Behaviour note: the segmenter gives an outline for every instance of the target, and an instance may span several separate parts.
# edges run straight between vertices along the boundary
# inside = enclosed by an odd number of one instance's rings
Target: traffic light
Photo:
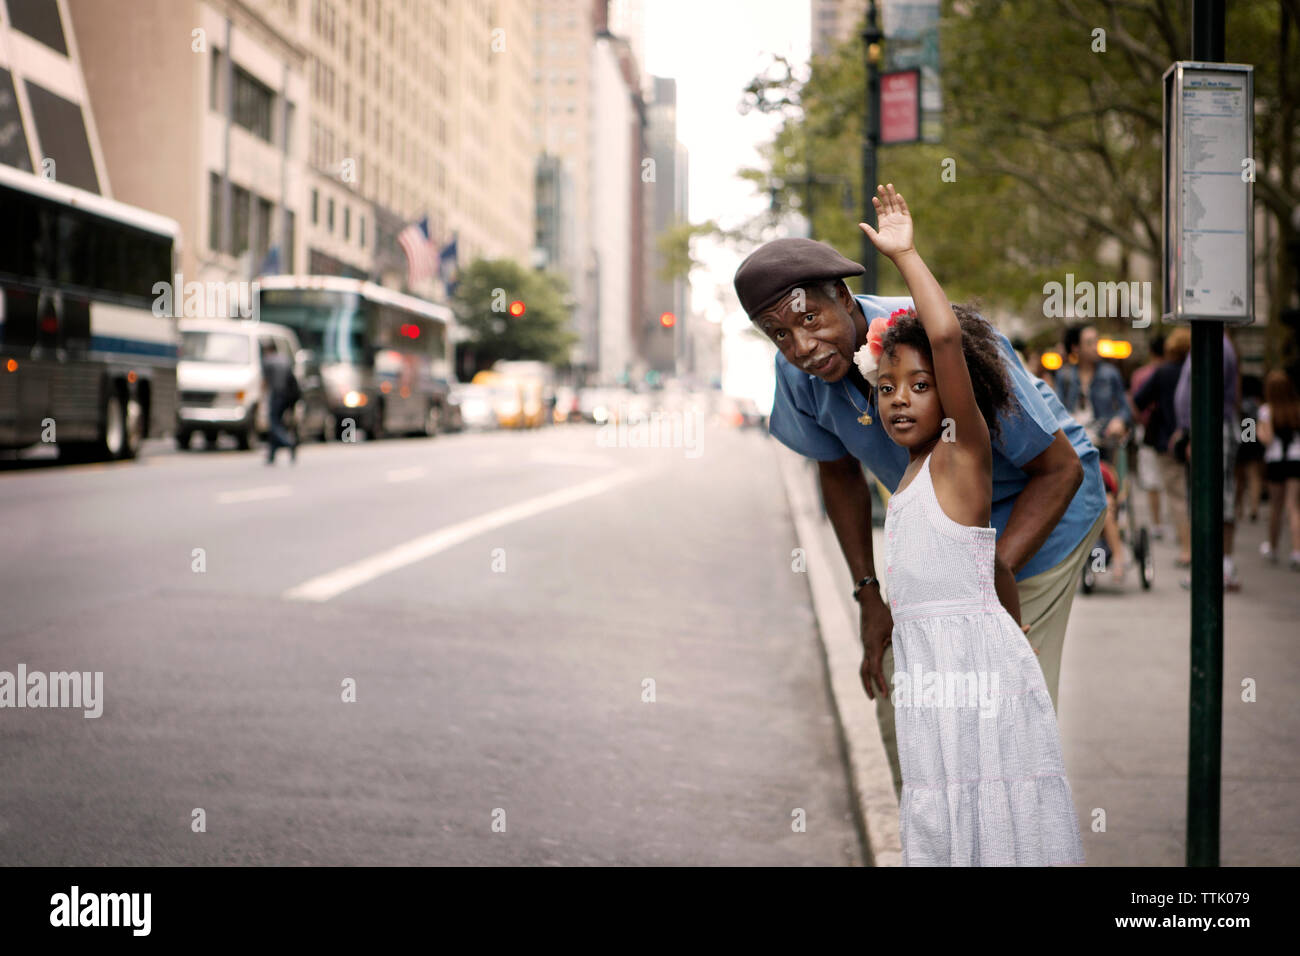
[[[676,319],[675,314],[669,311],[666,311],[660,314],[659,321],[663,328],[671,328],[675,325]]]
[[[520,317],[526,312],[526,306],[521,300],[516,300],[511,302],[508,308],[509,314],[513,317]]]

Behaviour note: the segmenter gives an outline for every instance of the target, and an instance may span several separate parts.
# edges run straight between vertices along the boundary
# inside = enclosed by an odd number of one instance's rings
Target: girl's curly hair
[[[972,307],[953,304],[952,308],[962,330],[962,345],[977,404],[988,426],[991,440],[996,441],[1000,436],[998,414],[1016,409],[1011,378],[1004,364],[1004,353],[995,335],[992,325]],[[933,365],[933,355],[926,331],[914,309],[908,309],[897,317],[895,324],[889,327],[882,338],[882,353],[894,358],[897,347],[903,345],[914,347]]]

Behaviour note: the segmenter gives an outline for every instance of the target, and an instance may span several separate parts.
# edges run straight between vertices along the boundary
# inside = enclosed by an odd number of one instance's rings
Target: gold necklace
[[[869,409],[865,410],[858,407],[853,399],[850,391],[849,391],[842,378],[841,383],[848,398],[856,411],[860,412],[857,421],[862,425],[867,426],[872,423],[872,419],[869,413]]]

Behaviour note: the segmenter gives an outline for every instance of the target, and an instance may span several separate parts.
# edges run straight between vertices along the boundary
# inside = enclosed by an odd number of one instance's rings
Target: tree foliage
[[[892,182],[905,194],[917,220],[918,245],[954,301],[972,297],[1026,315],[1041,314],[1042,285],[1069,272],[1098,282],[1159,276],[1161,218],[1162,74],[1174,60],[1191,59],[1191,0],[945,0],[940,26],[944,110],[942,143],[882,147],[878,159],[879,181]],[[785,123],[764,153],[765,166],[738,173],[775,198],[777,210],[804,207],[809,194],[814,201],[813,236],[855,257],[860,249],[862,115],[865,81],[861,42],[855,38],[814,61],[805,80],[780,57],[745,89],[741,109],[781,115]],[[1257,202],[1273,216],[1282,249],[1296,238],[1295,211],[1300,205],[1296,104],[1300,97],[1300,0],[1242,0],[1228,5],[1225,59],[1255,64]],[[1297,276],[1279,251],[1270,298],[1274,315],[1294,291]],[[769,212],[742,230],[751,242],[771,228],[776,218]],[[904,291],[891,269],[879,269],[881,293]],[[845,213],[836,179],[851,183],[854,212]]]
[[[560,275],[527,269],[512,260],[478,259],[461,271],[452,307],[459,325],[468,335],[463,345],[473,354],[473,371],[489,368],[498,360],[539,360],[562,366],[569,361],[569,350],[578,337],[571,331],[567,283]],[[508,312],[509,303],[517,300],[525,304],[525,312],[517,318]]]

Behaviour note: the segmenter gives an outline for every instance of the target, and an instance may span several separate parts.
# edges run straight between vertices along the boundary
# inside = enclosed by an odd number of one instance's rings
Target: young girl
[[[910,463],[888,506],[886,521],[888,591],[894,624],[896,734],[903,779],[900,830],[904,865],[1034,866],[1083,863],[1084,857],[1071,791],[1065,775],[1056,717],[1040,666],[1018,622],[1020,611],[1014,578],[995,553],[996,530],[989,526],[992,492],[991,432],[998,429],[997,412],[1009,407],[1010,386],[995,339],[984,319],[964,309],[961,322],[914,247],[911,214],[891,183],[873,198],[880,226],[859,225],[902,274],[915,305],[865,347],[880,357],[875,376],[879,414],[890,438],[910,451]]]

